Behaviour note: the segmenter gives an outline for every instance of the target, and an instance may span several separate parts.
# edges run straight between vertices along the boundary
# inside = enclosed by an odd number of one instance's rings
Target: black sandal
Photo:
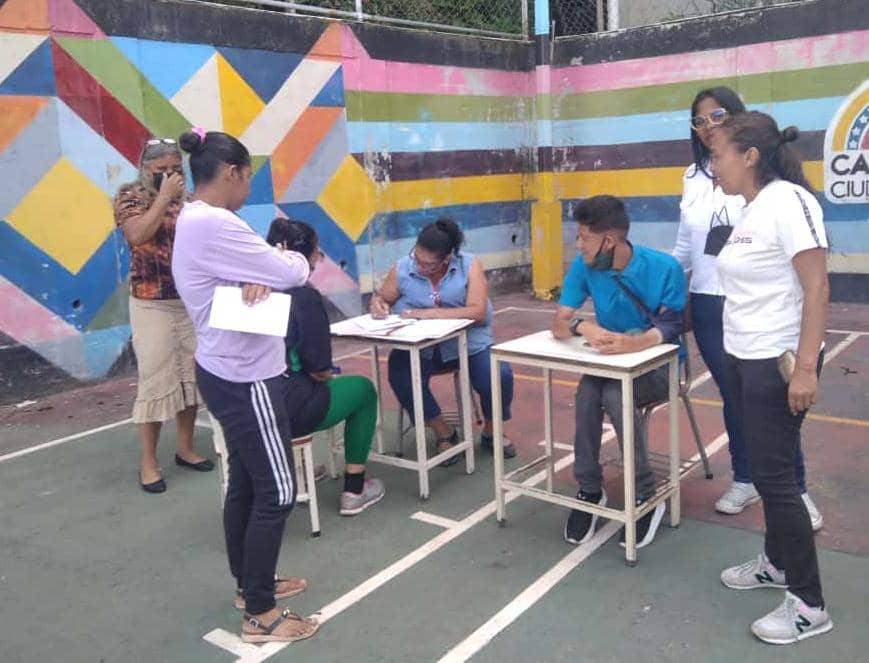
[[[241,638],[243,642],[248,643],[286,642],[290,643],[308,638],[315,634],[319,628],[319,623],[315,620],[304,618],[292,612],[287,607],[271,624],[265,625],[258,619],[246,613],[244,615],[244,621],[249,625],[261,631],[260,633],[246,633],[242,627]],[[284,622],[289,620],[301,622],[314,628],[308,631],[295,635],[275,635],[274,631]]]
[[[446,448],[440,448],[440,444],[448,444],[452,446],[455,446],[459,444],[458,431],[454,429],[452,434],[450,437],[437,439],[437,454],[447,450]],[[449,467],[459,462],[462,454],[457,454],[440,463],[440,467]]]

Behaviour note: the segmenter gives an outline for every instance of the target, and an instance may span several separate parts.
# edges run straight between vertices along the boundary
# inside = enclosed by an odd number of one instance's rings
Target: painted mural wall
[[[567,222],[571,201],[601,192],[625,196],[636,241],[669,251],[675,242],[684,169],[692,160],[689,138],[690,103],[698,90],[724,84],[739,92],[749,109],[771,113],[781,127],[796,125],[802,133],[797,145],[810,180],[819,195],[833,245],[828,267],[838,276],[869,273],[869,53],[869,23],[863,1],[818,2],[632,30],[615,35],[558,40],[552,76],[554,156],[558,194],[564,202]],[[840,296],[865,301],[866,281],[845,280],[864,293],[838,291]],[[572,246],[576,226],[564,223],[564,247]],[[573,249],[565,248],[565,260],[575,255]]]
[[[115,7],[100,0],[8,0],[0,8],[0,213],[0,401],[19,399],[51,382],[100,379],[130,360],[127,304],[129,257],[122,235],[114,228],[110,202],[119,185],[134,178],[142,142],[151,136],[174,137],[193,124],[238,135],[254,156],[253,192],[239,214],[262,234],[275,216],[284,215],[310,222],[318,229],[328,261],[316,273],[317,284],[340,314],[359,313],[361,294],[411,247],[419,227],[442,214],[452,214],[467,230],[467,250],[480,254],[489,269],[528,265],[528,203],[523,180],[534,142],[528,55],[503,55],[513,71],[491,65],[499,60],[497,44],[489,53],[478,39],[448,37],[411,40],[407,31],[360,28],[362,39],[387,53],[373,56],[348,25],[234,8],[138,0]]]

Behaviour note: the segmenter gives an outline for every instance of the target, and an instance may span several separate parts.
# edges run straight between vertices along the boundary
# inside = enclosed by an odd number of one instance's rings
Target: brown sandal
[[[241,638],[243,642],[255,644],[273,642],[293,642],[305,639],[314,635],[319,628],[319,623],[315,620],[302,617],[292,612],[287,608],[271,623],[267,625],[245,612],[242,626]],[[284,621],[294,621],[304,624],[307,628],[303,631],[295,635],[280,635],[273,633]],[[245,625],[259,630],[255,633],[244,631]]]
[[[293,597],[301,593],[307,589],[308,584],[305,579],[295,577],[279,578],[275,578],[275,592],[274,596],[275,600],[279,600]],[[241,589],[237,589],[234,604],[236,609],[241,610],[245,610],[246,606],[245,600]],[[290,586],[285,588],[279,592],[279,585],[282,583],[290,583]]]

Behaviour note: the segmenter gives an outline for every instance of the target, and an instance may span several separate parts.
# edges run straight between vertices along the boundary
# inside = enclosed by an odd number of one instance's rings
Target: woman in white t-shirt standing
[[[821,208],[804,176],[801,163],[789,144],[800,134],[794,126],[780,131],[771,116],[753,111],[728,118],[713,134],[711,167],[725,194],[743,196],[747,203],[716,261],[724,297],[724,386],[741,422],[753,480],[763,502],[766,525],[765,550],[754,560],[722,571],[721,580],[728,588],[740,589],[775,587],[787,589],[783,604],[752,624],[751,631],[761,640],[775,644],[787,644],[829,631],[833,624],[825,609],[810,516],[799,492],[793,468],[800,441],[800,428],[808,409],[817,399],[829,291],[826,262],[827,241]]]
[[[702,357],[722,395],[724,420],[732,466],[733,480],[728,489],[715,503],[715,509],[721,513],[735,515],[760,499],[752,480],[741,424],[727,395],[722,389],[724,352],[722,327],[724,301],[716,265],[716,256],[723,245],[721,239],[742,216],[745,200],[741,195],[727,195],[714,182],[709,166],[711,140],[714,132],[726,119],[747,110],[736,92],[726,87],[714,87],[697,92],[691,107],[691,144],[694,161],[686,170],[683,177],[683,193],[680,205],[680,222],[673,254],[690,276],[690,310],[695,339]],[[795,460],[795,473],[800,492],[810,514],[814,531],[822,527],[823,518],[806,490],[804,458],[798,447]]]

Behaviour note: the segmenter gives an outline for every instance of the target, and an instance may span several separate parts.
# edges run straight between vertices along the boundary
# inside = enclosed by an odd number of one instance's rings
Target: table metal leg
[[[377,395],[377,415],[375,437],[375,448],[378,454],[384,454],[383,421],[383,403],[380,374],[379,349],[377,345],[371,345],[370,350],[371,368],[372,378]]]
[[[470,443],[465,452],[466,473],[471,474],[475,470],[474,447],[474,437],[471,416],[473,408],[470,390],[469,363],[467,349],[467,334],[463,331],[458,337],[460,373],[460,392],[458,396],[461,400],[462,428],[464,432],[465,441]]]
[[[410,350],[412,387],[414,414],[414,427],[417,451],[417,456],[419,479],[420,497],[424,500],[429,498],[429,481],[427,463],[425,423],[422,396],[422,383],[420,357],[420,351],[415,348]]]
[[[669,417],[670,439],[670,482],[674,489],[673,493],[670,499],[670,523],[672,527],[678,527],[680,523],[681,507],[680,452],[678,391],[679,387],[679,365],[678,356],[674,356],[669,363]]]
[[[545,453],[547,457],[546,468],[546,488],[548,492],[553,492],[554,476],[553,433],[552,406],[552,388],[551,371],[548,367],[543,369],[544,401]]]
[[[626,564],[630,566],[636,565],[637,558],[636,541],[636,505],[635,492],[634,413],[633,380],[630,375],[621,379],[622,387],[623,449],[624,499],[624,509],[626,513],[625,536]]]
[[[496,516],[499,523],[503,524],[506,518],[505,505],[505,494],[501,484],[504,474],[503,443],[503,413],[500,405],[501,401],[500,360],[493,356],[490,364],[492,387],[492,398],[494,406],[492,409],[493,425],[494,480],[496,507]]]

